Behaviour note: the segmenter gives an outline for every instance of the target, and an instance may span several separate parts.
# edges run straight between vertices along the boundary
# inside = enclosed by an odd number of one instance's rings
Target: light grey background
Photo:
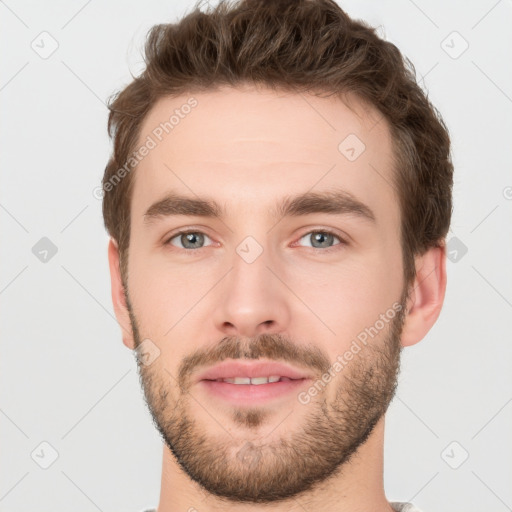
[[[128,83],[142,68],[141,50],[146,32],[153,24],[174,21],[190,9],[192,2],[18,1],[0,1],[0,103],[1,157],[0,218],[1,225],[0,310],[2,326],[0,369],[0,512],[33,510],[136,511],[158,504],[162,444],[143,401],[133,355],[123,344],[112,310],[106,248],[108,239],[102,224],[101,203],[94,195],[111,149],[106,130],[106,97]],[[439,108],[451,132],[455,167],[454,214],[449,238],[453,261],[448,261],[448,285],[444,307],[436,325],[422,342],[404,350],[400,386],[387,415],[385,454],[385,488],[389,500],[412,501],[425,512],[512,510],[512,278],[512,185],[511,162],[512,92],[511,47],[512,4],[510,0],[470,2],[391,0],[375,2],[352,0],[339,2],[351,16],[368,20],[411,59],[434,104]],[[55,255],[39,253],[37,243],[45,236],[58,248]],[[52,38],[59,44],[52,56],[40,55],[51,50]],[[59,456],[47,470],[39,466],[50,463],[53,449]]]

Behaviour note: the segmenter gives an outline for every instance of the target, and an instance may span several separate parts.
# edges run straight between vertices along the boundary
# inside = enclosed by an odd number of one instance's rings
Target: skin
[[[108,249],[114,309],[123,331],[123,344],[134,350],[146,338],[160,353],[150,365],[138,364],[146,400],[164,442],[161,490],[158,512],[199,511],[392,511],[383,490],[383,449],[385,412],[394,393],[401,349],[421,341],[440,315],[446,286],[445,249],[435,247],[416,259],[417,278],[409,291],[404,283],[399,233],[401,212],[392,186],[392,142],[386,122],[376,111],[353,96],[321,98],[246,86],[193,94],[199,104],[137,165],[131,207],[131,234],[127,276],[121,276],[117,244],[112,238]],[[283,360],[321,380],[324,370],[349,349],[354,339],[398,302],[403,309],[374,336],[306,405],[294,393],[260,406],[233,406],[208,394],[192,380],[199,370],[216,364],[224,358]],[[372,209],[377,222],[371,223],[354,214],[338,215],[319,213],[276,220],[268,213],[280,199],[309,191],[320,192],[343,188]],[[150,223],[143,221],[146,210],[170,191],[193,197],[211,197],[227,209],[225,219],[192,216],[163,216]],[[191,96],[161,99],[147,115],[139,137],[141,142]],[[349,161],[337,148],[348,134],[355,134],[367,147],[355,161]],[[264,249],[250,265],[236,252],[237,247],[249,235]],[[166,245],[177,229],[185,229],[207,235],[200,242],[201,249],[184,249],[187,240],[179,235]],[[336,231],[340,238],[326,239],[330,252],[315,244],[314,234],[325,229]]]

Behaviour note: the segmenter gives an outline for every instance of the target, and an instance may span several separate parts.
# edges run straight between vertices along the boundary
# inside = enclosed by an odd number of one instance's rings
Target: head
[[[157,428],[185,473],[212,493],[232,500],[262,502],[289,498],[336,474],[366,440],[387,409],[395,390],[401,348],[421,340],[436,320],[443,301],[446,282],[444,242],[450,224],[452,175],[449,135],[443,121],[416,82],[413,67],[394,45],[379,38],[374,29],[350,18],[331,0],[269,2],[248,0],[233,4],[222,2],[205,14],[197,8],[177,24],[156,25],[147,36],[145,71],[112,99],[108,127],[115,144],[103,178],[103,210],[105,225],[112,239],[109,249],[114,307],[123,330],[123,341],[131,348],[150,346],[152,364],[139,363],[142,385]],[[213,400],[195,379],[200,370],[226,359],[260,359],[286,361],[308,374],[308,385],[295,398],[255,407],[230,405]]]

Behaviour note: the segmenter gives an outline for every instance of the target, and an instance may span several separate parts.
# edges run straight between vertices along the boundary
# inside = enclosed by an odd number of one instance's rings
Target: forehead
[[[387,122],[378,111],[353,96],[320,98],[313,95],[274,91],[264,88],[244,86],[237,88],[225,87],[212,91],[162,98],[153,107],[142,124],[137,148],[145,144],[152,147],[136,167],[131,212],[140,215],[156,200],[170,190],[193,196],[216,196],[222,202],[242,206],[253,200],[261,204],[261,197],[268,198],[269,205],[285,194],[327,190],[332,187],[341,188],[364,201],[375,205],[377,210],[386,203],[397,211],[392,181],[393,166],[391,138]]]

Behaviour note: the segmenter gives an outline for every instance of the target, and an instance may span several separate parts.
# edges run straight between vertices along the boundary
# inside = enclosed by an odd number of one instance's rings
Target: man
[[[405,502],[388,502],[383,488],[383,447],[385,414],[396,388],[401,348],[420,342],[438,318],[446,289],[445,240],[452,212],[450,142],[445,125],[415,81],[414,75],[394,45],[379,38],[372,28],[350,19],[332,0],[277,1],[247,0],[234,4],[222,2],[208,12],[194,11],[178,23],[153,27],[147,39],[145,71],[116,96],[110,107],[109,130],[114,139],[114,150],[103,179],[105,224],[111,237],[108,250],[114,308],[127,347],[135,349],[146,401],[165,444],[158,512],[196,511],[409,511],[418,509]]]

